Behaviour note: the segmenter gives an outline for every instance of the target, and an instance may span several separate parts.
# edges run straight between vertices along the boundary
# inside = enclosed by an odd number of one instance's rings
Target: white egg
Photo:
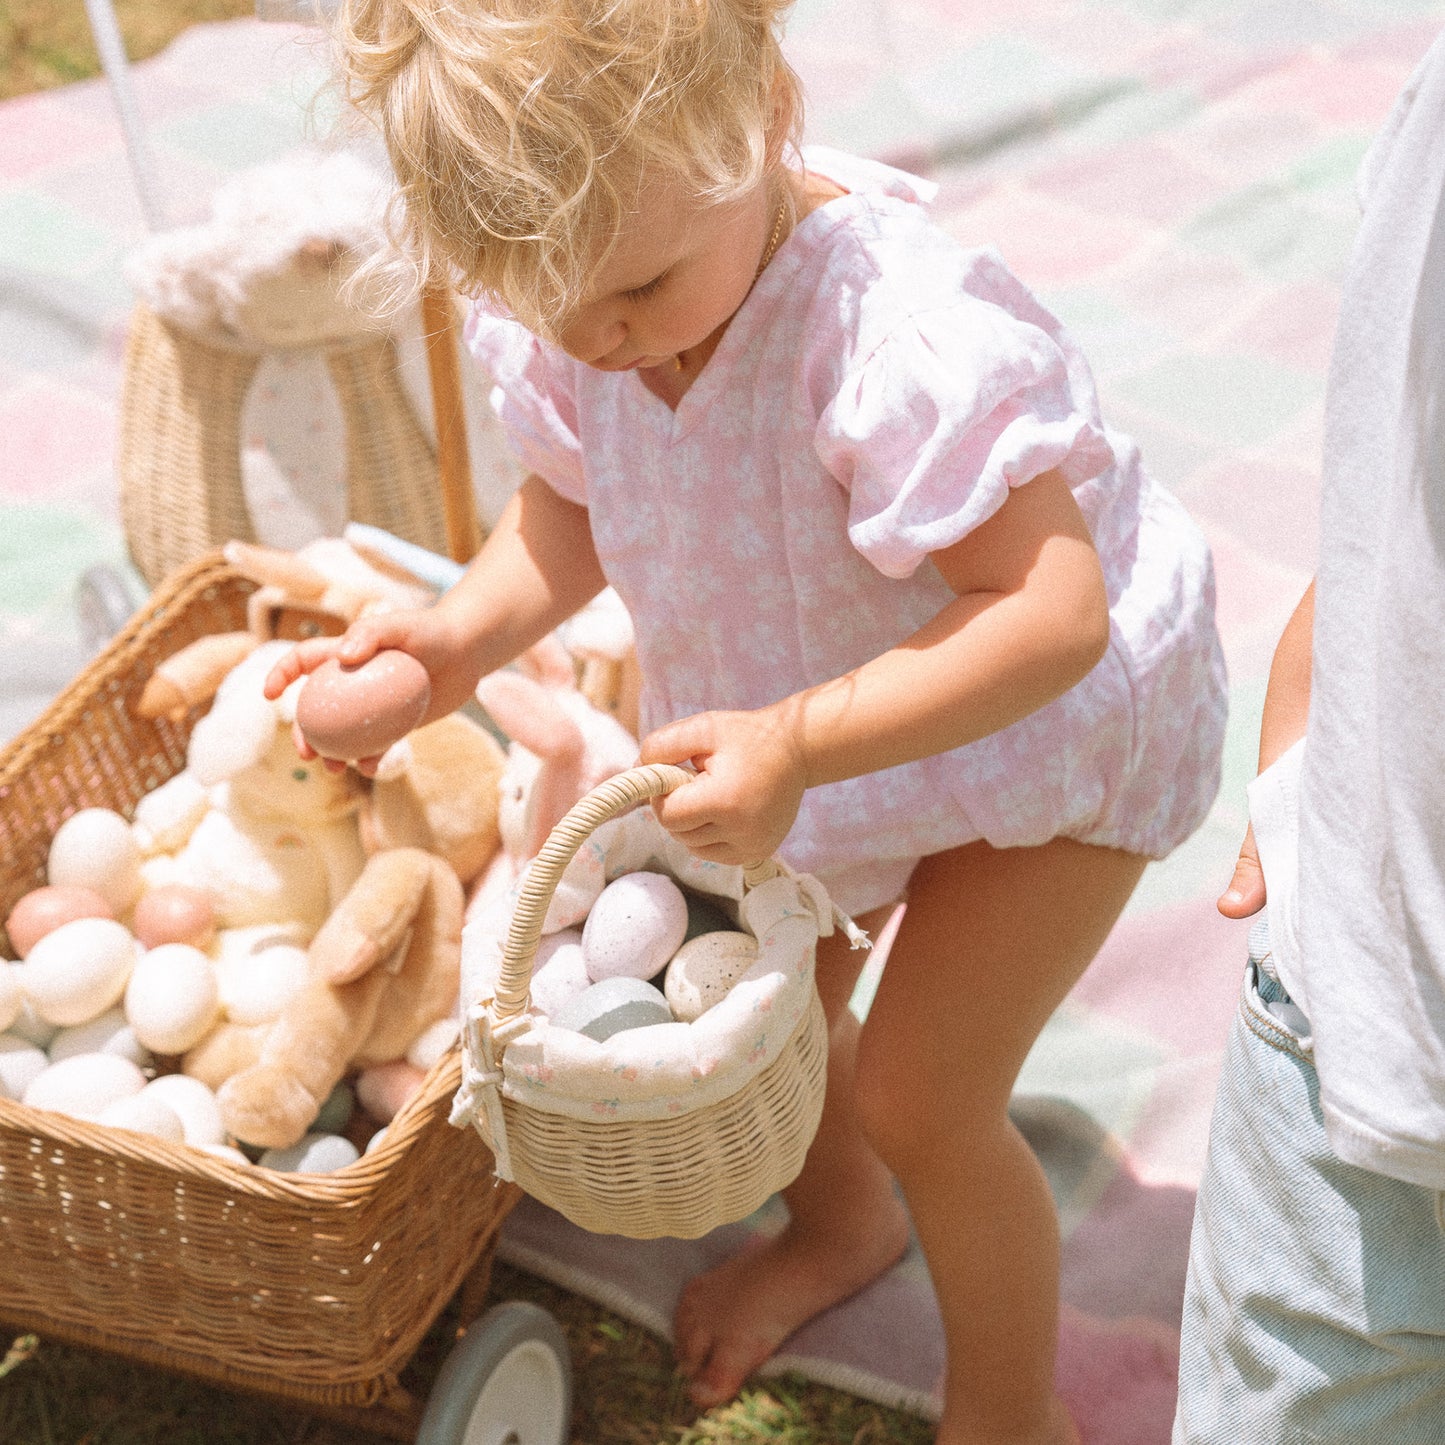
[[[0,961],[0,1032],[8,1030],[18,1019],[25,1004],[20,965]]]
[[[243,1153],[233,1146],[222,1143],[215,1144],[198,1144],[194,1146],[202,1152],[235,1164],[250,1166],[251,1160]]]
[[[95,1122],[111,1127],[144,1134],[174,1142],[183,1142],[184,1134],[182,1121],[174,1109],[161,1099],[149,1097],[144,1090],[138,1094],[116,1101],[103,1108]]]
[[[180,1054],[200,1043],[220,1017],[219,989],[214,969],[208,957],[193,946],[176,943],[152,948],[137,962],[125,992],[125,1014],[141,1043],[161,1054]]]
[[[136,1037],[121,1008],[114,1007],[85,1023],[61,1029],[54,1034],[48,1049],[51,1062],[56,1062],[85,1053],[112,1053],[128,1059],[142,1069],[150,1067],[154,1061],[151,1054]]]
[[[217,969],[221,1007],[231,1021],[243,1025],[267,1023],[277,1019],[290,1000],[306,983],[307,951],[291,942],[279,942],[259,949],[243,957],[227,956]]]
[[[29,1084],[51,1065],[43,1050],[27,1039],[12,1033],[0,1034],[0,1096],[14,1100],[22,1099]]]
[[[664,993],[676,1019],[686,1022],[693,1021],[721,1000],[758,958],[759,944],[752,935],[735,931],[719,931],[701,934],[685,943],[669,963],[664,983]]]
[[[180,1119],[185,1142],[198,1147],[225,1144],[227,1138],[218,1103],[213,1092],[199,1080],[183,1074],[162,1075],[147,1084],[140,1097],[156,1098],[171,1108]]]
[[[422,1071],[429,1071],[451,1048],[457,1040],[460,1032],[456,1017],[447,1017],[436,1022],[423,1031],[407,1050],[406,1061]]]
[[[541,939],[534,962],[530,985],[531,1005],[539,1013],[550,1017],[591,984],[582,945],[582,933],[578,930],[565,930]]]
[[[140,850],[129,823],[119,814],[109,809],[91,808],[76,813],[58,828],[50,847],[47,871],[48,883],[58,886],[76,885],[95,889],[111,906],[119,917],[127,913],[136,902],[141,889]]]
[[[145,1075],[130,1061],[111,1054],[88,1054],[76,1056],[50,1066],[30,1083],[21,1100],[28,1106],[50,1110],[85,1119],[95,1119],[111,1103],[139,1093],[146,1083]]]
[[[647,980],[658,974],[685,940],[688,919],[686,899],[674,881],[664,874],[643,871],[624,875],[607,886],[593,905],[583,929],[583,950],[590,979],[597,981],[618,976]]]
[[[366,1143],[363,1153],[368,1156],[383,1144],[388,1132],[388,1128],[384,1126],[373,1134]]]
[[[22,986],[35,1011],[49,1023],[62,1026],[81,1024],[99,1016],[120,1000],[136,960],[136,943],[126,927],[114,920],[87,918],[66,923],[37,942],[20,968]]]
[[[305,1136],[298,1144],[285,1148],[268,1149],[261,1156],[259,1162],[263,1167],[283,1172],[304,1173],[330,1173],[345,1167],[359,1158],[359,1152],[349,1141],[335,1134],[313,1134]]]

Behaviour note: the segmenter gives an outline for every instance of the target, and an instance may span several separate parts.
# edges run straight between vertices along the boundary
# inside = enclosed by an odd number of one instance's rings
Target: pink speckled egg
[[[80,885],[47,885],[25,894],[16,904],[6,920],[6,932],[17,955],[23,959],[40,939],[64,924],[82,918],[114,919],[115,915],[109,903],[94,889]]]
[[[143,895],[135,907],[131,929],[147,949],[170,943],[185,943],[205,950],[214,936],[216,923],[214,905],[209,895],[200,889],[180,884],[166,884],[158,887]]]
[[[420,723],[430,701],[430,681],[424,666],[412,656],[398,650],[384,650],[358,667],[347,667],[331,658],[307,678],[297,700],[296,721],[305,739],[322,757],[349,761],[378,755]]]

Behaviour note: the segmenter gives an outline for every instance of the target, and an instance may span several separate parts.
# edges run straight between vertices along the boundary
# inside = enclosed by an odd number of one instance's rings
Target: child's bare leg
[[[862,1287],[890,1266],[906,1248],[909,1226],[889,1173],[866,1140],[855,1114],[853,1081],[859,1027],[847,1004],[866,956],[837,934],[819,942],[817,978],[830,1028],[829,1070],[823,1117],[799,1178],[784,1193],[791,1217],[781,1236],[759,1249],[731,1260],[691,1281],[680,1300],[673,1325],[678,1367],[692,1378],[692,1397],[703,1406],[734,1397],[746,1377],[806,1320]],[[891,909],[881,909],[857,920],[874,937],[888,920]]]
[[[858,1062],[859,1115],[869,1137],[902,1183],[939,1299],[947,1345],[944,1412],[937,1438],[941,1445],[1060,1445],[1078,1437],[1052,1390],[1057,1336],[1058,1224],[1043,1172],[1006,1114],[1009,1096],[1026,1054],[1053,1010],[1099,949],[1137,882],[1145,861],[1133,855],[1058,839],[1037,848],[997,850],[980,843],[923,859],[910,882],[909,906],[864,1031]]]

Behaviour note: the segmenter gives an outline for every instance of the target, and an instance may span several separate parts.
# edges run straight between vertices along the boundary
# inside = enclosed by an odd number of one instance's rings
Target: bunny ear
[[[548,689],[532,679],[516,672],[500,671],[481,679],[476,691],[477,698],[504,734],[545,761],[564,761],[580,764],[584,743],[581,730]]]
[[[572,658],[555,634],[548,634],[521,655],[518,660],[518,665],[526,675],[545,685],[569,688],[575,687],[576,677]]]

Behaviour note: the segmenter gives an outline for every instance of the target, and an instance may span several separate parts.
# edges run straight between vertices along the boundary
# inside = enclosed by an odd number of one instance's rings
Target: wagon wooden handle
[[[664,795],[691,781],[695,775],[676,765],[654,764],[632,768],[604,782],[579,801],[555,827],[530,867],[510,923],[492,1010],[498,1023],[521,1014],[527,1008],[531,972],[543,925],[551,900],[566,868],[584,842],[598,826],[649,799]],[[744,867],[745,886],[754,887],[779,875],[780,869],[771,859]]]

